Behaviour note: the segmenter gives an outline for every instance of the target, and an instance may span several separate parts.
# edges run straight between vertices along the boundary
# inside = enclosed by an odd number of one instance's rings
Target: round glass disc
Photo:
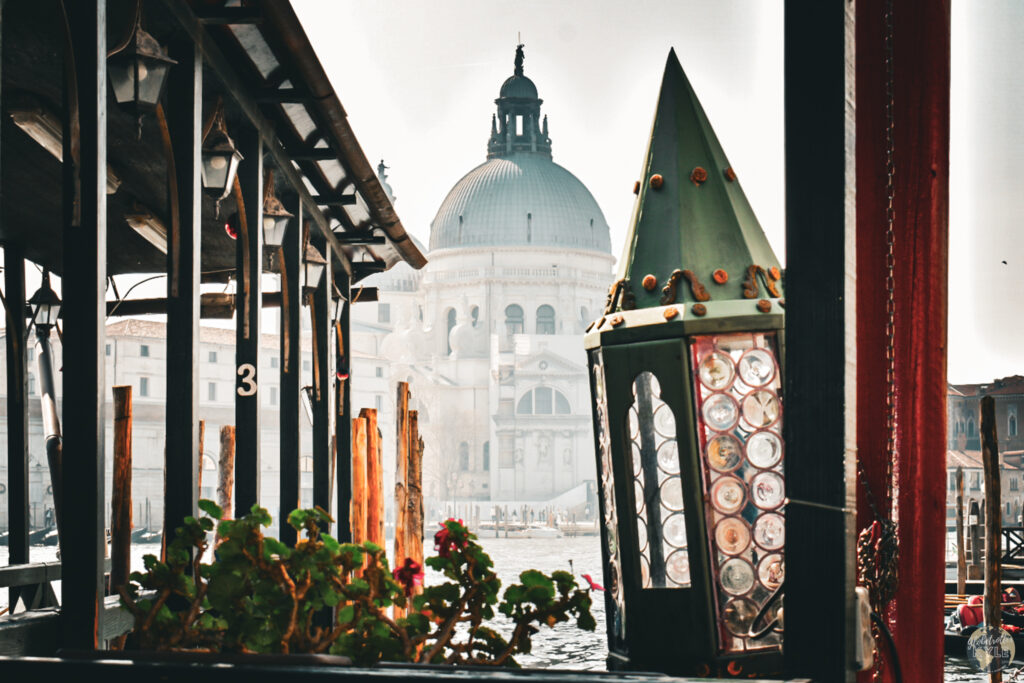
[[[638,479],[634,479],[634,490],[636,510],[638,514],[643,512],[645,508],[645,496],[643,483]]]
[[[680,466],[678,452],[678,448],[675,439],[671,439],[666,441],[658,447],[657,454],[658,465],[661,471],[670,475],[678,474],[680,470]]]
[[[665,541],[670,545],[677,548],[685,548],[687,544],[687,539],[685,522],[685,518],[683,514],[673,514],[666,519],[663,525],[663,536]]]
[[[750,482],[751,496],[754,503],[760,508],[768,510],[774,509],[780,506],[784,499],[784,479],[774,471],[766,471],[756,475]]]
[[[724,390],[731,385],[735,376],[735,366],[731,358],[726,354],[715,350],[700,361],[698,372],[701,383],[708,388],[714,391]]]
[[[781,549],[784,545],[785,537],[785,526],[783,517],[777,513],[761,514],[755,522],[753,535],[755,541],[758,545],[766,550],[772,551]]]
[[[654,410],[653,420],[654,428],[658,435],[667,438],[674,439],[676,435],[675,422],[673,413],[667,404],[662,403]]]
[[[733,476],[722,477],[713,485],[711,493],[712,503],[715,509],[725,514],[733,514],[742,509],[745,504],[745,491],[743,483]]]
[[[740,359],[738,366],[739,375],[742,381],[749,386],[754,387],[763,386],[772,380],[775,374],[775,364],[773,356],[769,351],[759,348],[754,348],[746,352]]]
[[[660,493],[661,504],[666,508],[673,511],[682,511],[684,506],[683,494],[680,477],[674,476],[665,480],[661,486]]]
[[[736,598],[729,601],[726,605],[723,611],[723,618],[727,630],[735,636],[744,637],[749,633],[750,627],[758,611],[753,602],[745,598]]]
[[[742,595],[746,593],[753,587],[755,580],[754,569],[750,563],[740,558],[734,558],[727,560],[720,568],[720,580],[723,590],[732,595]]]
[[[758,576],[761,583],[770,590],[774,590],[780,586],[784,579],[784,563],[781,555],[777,553],[773,553],[762,559],[758,566]]]
[[[643,517],[637,517],[637,523],[638,545],[641,552],[642,552],[647,548],[648,542],[647,526]]]
[[[748,525],[742,520],[736,517],[726,517],[717,524],[714,531],[716,544],[720,551],[729,555],[735,555],[747,548],[750,542],[750,533]]]
[[[639,422],[638,413],[636,407],[632,406],[629,410],[628,420],[629,418],[629,430],[630,438],[634,441],[639,440]]]
[[[712,469],[722,472],[731,472],[738,468],[742,461],[742,447],[739,441],[731,435],[722,433],[715,436],[708,441],[707,448],[708,463]]]
[[[634,477],[640,478],[642,471],[642,454],[640,444],[636,441],[632,441],[631,456]]]
[[[781,413],[781,405],[778,398],[773,392],[766,390],[756,390],[745,396],[742,403],[743,418],[754,428],[768,427],[777,421]]]
[[[690,586],[690,570],[687,551],[684,549],[673,552],[666,560],[666,574],[671,581],[676,584],[682,586]]]
[[[757,431],[747,439],[746,451],[748,460],[755,466],[764,469],[773,467],[780,462],[782,455],[782,441],[773,431]]]
[[[704,403],[702,407],[702,414],[706,425],[716,431],[727,431],[736,425],[739,415],[739,409],[735,399],[725,393],[717,393],[710,396]]]

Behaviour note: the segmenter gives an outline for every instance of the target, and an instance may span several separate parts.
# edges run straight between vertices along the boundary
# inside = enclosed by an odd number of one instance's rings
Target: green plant
[[[205,516],[186,519],[167,548],[165,562],[147,554],[144,572],[133,572],[130,585],[121,589],[122,603],[133,615],[136,623],[128,645],[145,649],[221,652],[329,653],[347,656],[359,664],[389,661],[517,666],[513,655],[531,651],[531,639],[541,626],[551,627],[574,617],[579,628],[594,630],[589,589],[580,589],[571,573],[527,571],[498,598],[501,585],[490,558],[461,521],[447,520],[435,536],[435,554],[425,564],[442,573],[447,581],[418,590],[423,569],[409,558],[392,573],[382,548],[371,543],[343,544],[319,529],[331,519],[321,510],[295,510],[286,521],[305,536],[292,548],[261,532],[272,521],[267,511],[257,506],[239,520],[225,520],[219,507],[204,499],[199,505]],[[492,625],[497,612],[511,620],[511,634],[507,639]],[[213,562],[201,562],[211,546],[207,535],[217,527]],[[394,619],[389,613],[393,605],[406,615]]]

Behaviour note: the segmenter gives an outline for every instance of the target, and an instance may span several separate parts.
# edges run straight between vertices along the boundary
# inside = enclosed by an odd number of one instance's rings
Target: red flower
[[[605,591],[606,589],[601,585],[595,582],[589,574],[583,574],[582,577],[586,580],[589,585],[590,589],[597,591]]]
[[[461,519],[457,520],[453,518],[449,518],[446,522],[441,524],[441,529],[435,534],[434,541],[434,549],[438,552],[439,556],[445,558],[449,557],[452,550],[456,548],[462,548],[464,545],[464,541],[457,538],[447,526],[447,522],[456,522],[460,525],[464,524]]]
[[[402,567],[395,569],[393,573],[395,580],[399,582],[404,587],[406,596],[411,596],[415,586],[423,585],[424,573],[422,570],[422,566],[411,558],[406,558]]]

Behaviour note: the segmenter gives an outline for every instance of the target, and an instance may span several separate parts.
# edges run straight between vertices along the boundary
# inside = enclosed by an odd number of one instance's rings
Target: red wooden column
[[[944,584],[948,202],[949,141],[950,1],[903,0],[893,3],[895,213],[894,250],[895,273],[895,396],[898,459],[895,468],[900,545],[899,588],[890,615],[905,681],[934,681],[942,679],[943,655],[941,626]],[[888,506],[892,489],[886,479],[886,255],[886,129],[885,0],[861,0],[856,7],[857,317],[857,415],[859,456],[874,495],[881,506]],[[863,483],[858,481],[858,527],[863,528],[872,521]]]

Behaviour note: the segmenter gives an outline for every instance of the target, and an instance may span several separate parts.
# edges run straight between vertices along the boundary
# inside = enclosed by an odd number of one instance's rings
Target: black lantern
[[[166,50],[147,32],[143,30],[137,16],[133,35],[128,44],[124,49],[110,56],[108,60],[108,75],[117,103],[123,107],[138,114],[154,110],[159,102],[165,86],[170,67],[178,62],[169,57]]]
[[[286,210],[280,200],[276,198],[274,191],[274,177],[272,169],[268,169],[265,181],[265,191],[263,209],[263,226],[264,244],[268,247],[281,247],[288,224],[293,215]]]
[[[212,124],[204,140],[202,150],[202,164],[201,177],[204,190],[210,195],[216,198],[218,202],[229,195],[232,190],[239,163],[244,158],[228,134],[224,117],[222,103],[218,101]]]
[[[61,300],[51,287],[48,271],[44,271],[43,280],[41,286],[32,296],[28,302],[32,310],[32,321],[39,328],[49,328],[57,324],[62,304]]]
[[[602,318],[590,326],[585,342],[589,358],[600,491],[610,668],[655,670],[677,675],[737,677],[771,676],[782,668],[781,594],[784,577],[785,486],[782,437],[781,360],[783,319],[779,264],[673,51],[668,60],[626,250]]]
[[[319,250],[311,244],[307,243],[305,249],[303,262],[304,286],[307,290],[312,290],[319,286],[326,264],[326,260]]]

